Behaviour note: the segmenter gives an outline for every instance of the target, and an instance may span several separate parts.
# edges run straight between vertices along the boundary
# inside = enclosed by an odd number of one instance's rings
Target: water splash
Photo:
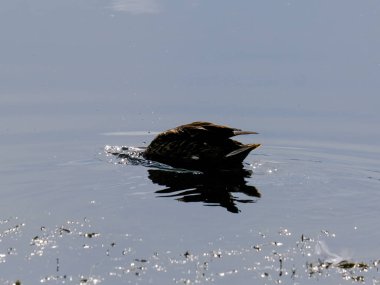
[[[121,146],[111,146],[107,145],[104,147],[104,151],[109,158],[110,158],[110,162],[117,164],[135,165],[139,165],[147,167],[160,169],[162,170],[173,171],[179,173],[186,173],[201,174],[202,172],[195,170],[191,170],[180,168],[175,168],[166,164],[154,161],[148,160],[143,157],[143,154],[146,148],[146,147]]]
[[[342,262],[350,259],[350,257],[336,254],[336,253],[331,252],[327,245],[325,241],[318,241],[315,246],[315,254],[319,256],[321,261],[328,263],[334,264],[338,264]]]

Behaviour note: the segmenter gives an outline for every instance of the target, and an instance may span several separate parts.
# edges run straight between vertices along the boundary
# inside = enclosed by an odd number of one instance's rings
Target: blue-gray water
[[[0,6],[0,283],[11,284],[17,280],[24,284],[247,284],[347,284],[355,283],[379,284],[380,236],[379,217],[380,191],[380,114],[380,3],[376,1],[285,1],[171,1],[149,0],[90,1],[4,0]],[[230,192],[229,209],[218,194],[210,203],[200,192],[200,202],[181,202],[190,196],[178,191],[170,193],[173,197],[154,192],[168,188],[153,179],[151,168],[124,164],[103,152],[106,145],[146,146],[157,132],[196,120],[205,120],[259,132],[260,135],[240,137],[241,141],[262,143],[262,147],[248,155],[246,167],[254,172],[245,182],[251,191],[254,186],[260,195],[251,196],[241,192]],[[343,259],[357,266],[348,270],[338,266]]]

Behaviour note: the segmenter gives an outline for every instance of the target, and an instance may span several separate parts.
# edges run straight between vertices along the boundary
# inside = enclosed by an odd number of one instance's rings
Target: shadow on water
[[[241,209],[237,208],[239,203],[255,203],[261,195],[255,186],[248,185],[246,179],[252,175],[252,171],[248,170],[243,167],[225,170],[217,169],[204,171],[193,171],[173,168],[167,165],[147,160],[142,157],[142,149],[128,147],[106,146],[105,151],[107,155],[111,155],[116,159],[115,163],[120,164],[141,165],[149,167],[148,172],[148,177],[153,183],[166,187],[155,192],[159,197],[174,198],[179,201],[184,202],[201,202],[208,206],[219,206],[224,208],[231,213],[239,213]],[[240,194],[244,194],[247,198],[239,198]]]
[[[184,172],[180,172],[157,169],[148,169],[149,177],[153,183],[167,187],[157,191],[158,197],[173,197],[182,202],[201,202],[208,206],[219,206],[225,208],[232,213],[240,212],[237,203],[254,203],[261,196],[256,187],[247,184],[245,178],[251,175],[249,171],[242,169],[223,171],[217,171],[200,173]],[[235,195],[239,193],[245,194],[249,198],[241,199]]]

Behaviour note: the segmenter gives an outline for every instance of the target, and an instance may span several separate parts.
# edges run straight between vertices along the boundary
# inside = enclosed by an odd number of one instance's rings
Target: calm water
[[[380,3],[373,1],[320,1],[315,3],[260,1],[166,1],[152,0],[86,1],[5,0],[0,3],[0,159],[0,284],[11,284],[18,280],[23,284],[246,284],[379,284],[380,236],[379,217],[380,191],[379,100],[380,80]],[[189,177],[185,174],[166,172],[140,165],[131,165],[105,154],[105,146],[146,146],[157,132],[196,120],[205,120],[260,132],[260,136],[243,136],[240,141],[261,143],[262,147],[246,158],[246,168],[253,171],[252,176],[234,182],[229,179]]]

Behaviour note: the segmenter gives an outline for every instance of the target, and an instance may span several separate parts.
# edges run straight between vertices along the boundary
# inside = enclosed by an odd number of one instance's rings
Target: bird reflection
[[[225,208],[232,213],[239,213],[238,203],[253,203],[262,196],[255,187],[247,184],[245,178],[250,177],[251,172],[245,169],[223,170],[208,172],[187,172],[173,171],[162,169],[148,169],[149,177],[153,183],[167,187],[155,192],[161,197],[171,197],[182,202],[202,202],[207,206],[219,206]],[[248,197],[245,199],[240,199],[238,196],[240,192]]]

